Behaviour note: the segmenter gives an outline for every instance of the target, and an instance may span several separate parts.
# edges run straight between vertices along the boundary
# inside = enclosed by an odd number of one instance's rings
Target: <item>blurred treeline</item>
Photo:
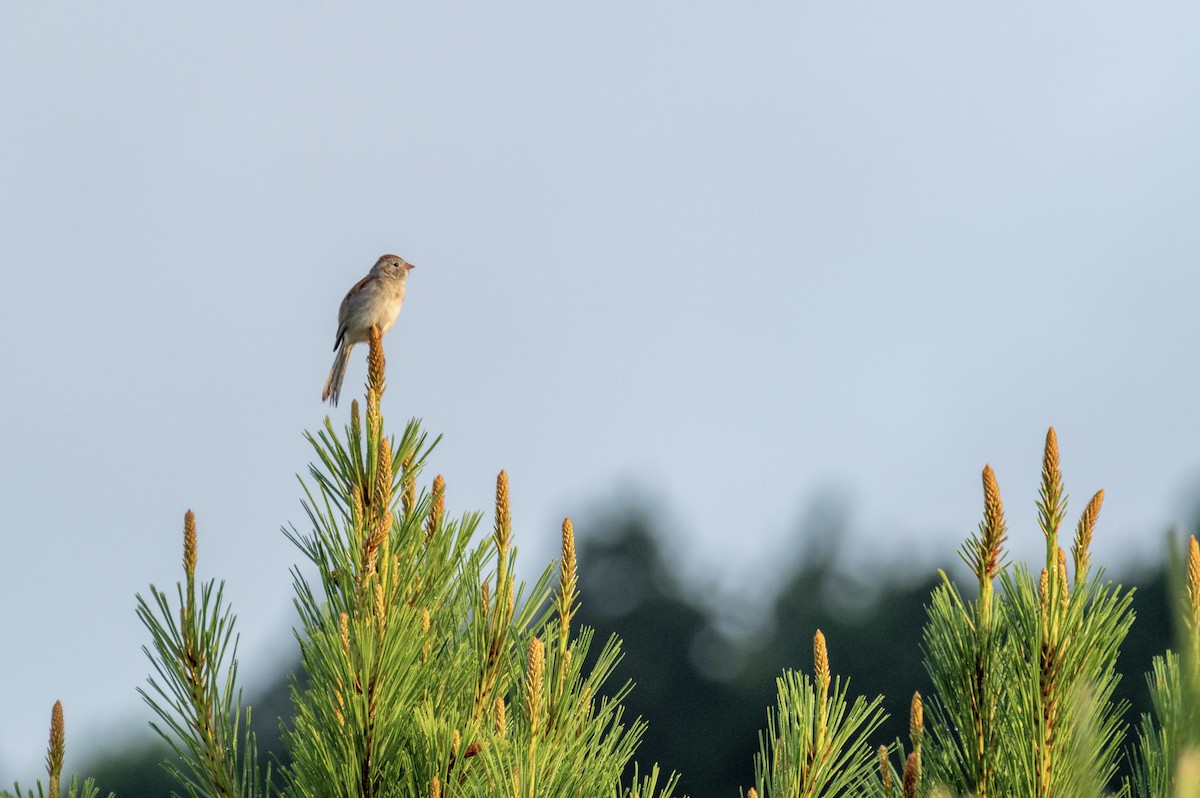
[[[819,627],[827,637],[833,674],[851,678],[851,694],[882,695],[889,719],[874,741],[876,745],[907,737],[908,708],[914,690],[928,692],[920,645],[926,602],[938,578],[934,567],[911,564],[847,568],[841,556],[847,516],[837,502],[818,502],[800,527],[795,551],[782,553],[772,574],[746,584],[744,594],[763,601],[752,620],[730,623],[738,616],[701,588],[688,584],[679,567],[679,535],[666,536],[648,509],[628,506],[576,526],[591,533],[578,541],[582,606],[577,622],[596,628],[598,641],[617,634],[624,642],[625,657],[616,678],[637,684],[626,704],[630,714],[645,717],[650,725],[636,759],[645,765],[655,762],[683,774],[679,795],[732,797],[753,781],[753,759],[769,705],[776,699],[775,679],[786,666],[812,673],[812,635]],[[1149,707],[1144,677],[1153,656],[1171,645],[1165,571],[1129,575],[1110,568],[1110,579],[1137,586],[1134,603],[1137,619],[1121,653],[1118,698],[1130,701],[1129,724]],[[104,795],[110,789],[120,798],[169,795],[175,787],[161,767],[164,748],[118,752],[82,770],[94,776]],[[253,707],[260,750],[280,758],[278,719],[289,717],[288,677],[282,674],[276,684],[247,700]]]

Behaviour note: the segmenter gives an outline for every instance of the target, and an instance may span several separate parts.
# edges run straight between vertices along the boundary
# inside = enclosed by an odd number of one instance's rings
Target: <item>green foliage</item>
[[[1162,796],[1194,796],[1200,794],[1200,549],[1194,536],[1188,542],[1186,555],[1182,558],[1173,550],[1173,581],[1178,598],[1176,616],[1176,639],[1180,654],[1170,650],[1154,658],[1152,672],[1146,676],[1152,700],[1152,713],[1142,714],[1138,746],[1131,752],[1132,772],[1126,783],[1127,790],[1138,798],[1158,798]]]
[[[1100,795],[1116,774],[1125,730],[1122,718],[1126,706],[1111,699],[1119,677],[1115,669],[1118,648],[1132,624],[1131,593],[1101,582],[1102,572],[1080,584],[1069,595],[1062,581],[1059,590],[1040,594],[1024,567],[1003,575],[1012,635],[1009,645],[1014,647],[1011,716],[1015,728],[1008,733],[1015,740],[1034,740],[1037,745],[1014,750],[1017,767],[1015,790],[1034,795]]]
[[[91,778],[81,780],[79,776],[72,776],[68,786],[67,798],[97,798],[101,794]],[[51,788],[48,792],[46,787],[39,780],[36,793],[32,788],[24,792],[19,783],[14,784],[14,792],[0,791],[0,798],[57,798],[59,794],[56,788]],[[114,798],[110,793],[109,798]]]
[[[1058,546],[1058,531],[1067,509],[1053,429],[1047,435],[1038,518],[1046,543],[1046,565],[1036,581],[1024,566],[1004,566],[1000,546],[1006,535],[998,488],[990,468],[984,470],[985,516],[980,533],[964,546],[964,556],[979,582],[979,600],[967,603],[947,577],[934,593],[924,636],[927,669],[937,689],[931,701],[931,749],[926,758],[930,782],[961,795],[1100,796],[1116,775],[1124,732],[1124,704],[1112,699],[1119,677],[1116,671],[1117,652],[1132,623],[1131,593],[1103,581],[1103,571],[1091,572],[1088,551],[1103,494],[1098,492],[1087,506],[1077,527],[1074,545],[1075,585],[1069,582],[1065,552]],[[1003,590],[995,594],[993,583],[998,577]]]
[[[235,621],[213,582],[195,591],[195,533],[190,515],[185,531],[185,585],[178,587],[178,612],[163,593],[151,587],[151,601],[139,600],[139,615],[151,633],[156,674],[146,698],[160,719],[158,728],[184,764],[171,770],[190,796],[442,796],[633,795],[669,798],[677,779],[660,779],[657,767],[624,788],[621,781],[644,729],[642,721],[626,721],[621,703],[629,684],[606,696],[603,689],[621,655],[619,640],[611,637],[589,665],[592,631],[570,626],[577,598],[573,530],[565,522],[557,591],[551,565],[533,585],[517,584],[506,474],[498,475],[494,534],[478,542],[479,514],[446,519],[442,478],[422,490],[417,486],[434,445],[413,420],[398,440],[385,435],[379,401],[383,391],[383,351],[377,336],[372,339],[366,419],[360,422],[357,402],[342,436],[329,421],[310,441],[318,458],[303,484],[310,531],[284,530],[317,571],[314,579],[293,568],[302,672],[291,681],[293,716],[282,737],[291,761],[281,768],[281,786],[260,778],[253,734],[237,734],[243,711],[237,685]]]
[[[876,757],[866,741],[883,720],[880,696],[870,701],[858,696],[851,705],[847,697],[848,683],[840,678],[831,681],[823,636],[818,630],[815,661],[815,676],[811,678],[795,671],[786,671],[777,681],[779,694],[776,709],[768,712],[767,730],[760,738],[760,751],[755,761],[755,794],[762,796],[822,796],[859,795],[874,785],[876,777]]]
[[[949,787],[957,794],[967,794],[995,781],[1012,781],[1006,767],[1014,753],[1006,748],[1014,739],[1002,733],[1003,708],[1007,705],[1006,694],[1012,690],[1012,649],[1003,645],[1007,635],[1007,615],[1000,611],[985,624],[979,602],[965,602],[958,589],[943,572],[943,583],[934,590],[929,608],[923,643],[927,670],[935,690],[928,700],[931,742],[924,758],[930,781]]]
[[[190,556],[185,554],[186,583],[177,584],[178,609],[173,609],[168,595],[151,585],[151,601],[138,594],[137,614],[151,634],[153,649],[142,647],[159,677],[149,677],[150,692],[138,690],[160,720],[151,725],[179,757],[163,764],[190,796],[263,796],[265,788],[260,778],[254,733],[249,732],[250,710],[241,707],[241,692],[237,685],[235,617],[223,600],[223,585],[210,580],[197,591],[194,577],[195,559],[195,520],[189,510],[185,523],[185,540],[190,541]],[[246,731],[240,731],[243,717]]]
[[[1131,755],[1133,764],[1130,785],[1136,798],[1150,798],[1169,795],[1174,775],[1177,769],[1180,744],[1179,735],[1183,730],[1182,722],[1183,714],[1182,690],[1178,655],[1169,650],[1162,656],[1154,658],[1152,672],[1146,675],[1155,713],[1142,715],[1138,745]]]
[[[1003,566],[1000,545],[1006,534],[998,488],[990,468],[984,471],[985,519],[978,534],[965,544],[963,556],[979,581],[979,599],[968,603],[947,576],[933,594],[924,635],[925,664],[936,689],[931,699],[930,745],[924,759],[929,789],[945,789],[954,795],[1107,796],[1121,766],[1127,704],[1113,698],[1120,678],[1116,666],[1119,649],[1133,623],[1132,593],[1105,581],[1103,570],[1091,567],[1089,548],[1104,492],[1097,492],[1081,515],[1072,546],[1074,585],[1068,577],[1067,557],[1057,540],[1067,504],[1058,465],[1057,441],[1052,430],[1048,433],[1039,506],[1039,523],[1046,542],[1046,564],[1036,580],[1024,566]],[[1188,794],[1180,786],[1176,738],[1184,728],[1197,733],[1180,694],[1179,669],[1172,654],[1156,661],[1153,682],[1158,727],[1150,716],[1143,718],[1141,738],[1133,758],[1133,779],[1122,782],[1118,794],[1162,797]],[[1195,571],[1200,596],[1200,554]],[[1200,625],[1199,608],[1191,628]],[[1002,589],[994,593],[996,578]]]

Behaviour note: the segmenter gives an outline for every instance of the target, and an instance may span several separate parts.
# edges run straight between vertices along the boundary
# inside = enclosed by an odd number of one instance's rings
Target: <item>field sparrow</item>
[[[414,266],[399,257],[391,254],[380,257],[368,275],[351,288],[339,306],[338,325],[334,348],[337,354],[322,393],[322,400],[328,399],[336,407],[352,349],[355,344],[367,340],[371,325],[379,325],[382,334],[386,334],[393,325],[399,313],[405,296],[407,274]]]

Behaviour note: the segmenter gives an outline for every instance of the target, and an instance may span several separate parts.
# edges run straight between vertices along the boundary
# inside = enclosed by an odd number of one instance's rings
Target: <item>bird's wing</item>
[[[374,277],[369,274],[354,285],[345,296],[339,308],[337,333],[335,339],[334,352],[340,347],[347,332],[347,319],[351,312],[351,307],[362,300],[362,295]]]

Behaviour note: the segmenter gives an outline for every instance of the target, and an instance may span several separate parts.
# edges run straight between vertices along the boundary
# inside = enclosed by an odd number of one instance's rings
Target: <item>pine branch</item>
[[[150,691],[138,690],[163,725],[151,724],[177,754],[184,767],[169,764],[168,769],[191,796],[255,796],[261,794],[253,735],[239,743],[238,734],[242,696],[236,685],[237,666],[235,618],[223,600],[223,585],[212,580],[196,589],[197,544],[194,514],[185,514],[183,563],[186,582],[177,584],[178,609],[173,609],[169,597],[151,584],[150,601],[138,594],[137,614],[151,634],[153,649],[142,647],[159,677],[149,677]]]
[[[824,636],[818,631],[814,637],[814,674],[812,678],[795,671],[787,671],[777,680],[778,698],[776,709],[768,711],[767,730],[760,737],[760,752],[755,759],[755,794],[766,796],[813,796],[862,794],[878,784],[875,752],[867,743],[868,736],[885,720],[881,696],[870,701],[858,696],[851,705],[847,700],[848,682],[831,676]]]

